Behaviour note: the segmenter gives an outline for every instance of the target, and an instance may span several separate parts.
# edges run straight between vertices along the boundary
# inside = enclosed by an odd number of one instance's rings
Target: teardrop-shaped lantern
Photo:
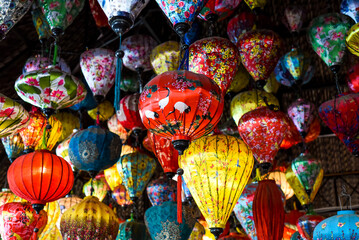
[[[346,15],[350,17],[357,23],[359,22],[359,13],[358,9],[359,7],[359,3],[355,0],[344,0],[341,2],[340,11],[341,13]]]
[[[129,194],[129,193],[126,189],[126,187],[121,184],[120,184],[113,190],[111,195],[114,200],[116,201],[119,206],[125,206],[133,204],[133,202],[130,197]]]
[[[112,210],[112,209],[105,204],[99,201],[96,197],[90,196],[85,198],[78,204],[69,209],[62,215],[61,219],[60,230],[62,235],[64,239],[79,239],[83,240],[106,239],[115,239],[117,235],[118,231],[119,224],[118,219],[116,215]]]
[[[117,117],[117,114],[114,114],[113,116],[108,119],[107,124],[109,130],[114,133],[118,135],[121,139],[122,143],[125,143],[128,137],[129,137],[129,133],[127,131],[122,125],[119,121]]]
[[[258,162],[265,163],[266,167],[269,167],[271,164],[280,147],[280,145],[287,131],[289,126],[287,121],[288,117],[284,113],[280,111],[276,111],[272,110],[267,107],[261,107],[247,113],[243,115],[239,121],[238,130],[241,137],[246,143],[252,151],[254,156]]]
[[[220,89],[215,82],[203,75],[194,73],[187,71],[170,71],[157,76],[150,81],[145,87],[140,97],[139,108],[142,121],[146,128],[155,134],[165,137],[170,138],[176,150],[181,154],[187,147],[190,141],[207,134],[211,132],[219,121],[223,111],[224,101]]]
[[[69,112],[60,112],[58,113],[57,113],[53,116],[58,119],[57,120],[61,122],[62,126],[62,129],[60,139],[59,137],[58,141],[61,142],[63,141],[73,133],[74,129],[79,129],[80,127],[80,119],[76,116],[73,114]]]
[[[239,5],[241,1],[242,0],[229,0],[225,1],[219,0],[208,0],[207,2],[200,12],[198,16],[202,19],[212,22],[219,21],[221,21],[230,16]]]
[[[35,210],[39,212],[47,202],[54,201],[68,194],[72,187],[74,182],[74,176],[70,166],[65,160],[47,151],[37,151],[23,155],[16,159],[10,166],[7,172],[7,179],[11,190],[18,196],[31,202]]]
[[[61,212],[59,204],[57,201],[52,201],[54,202],[50,202],[45,205],[44,210],[47,214],[48,220],[46,225],[41,234],[39,234],[39,240],[53,240],[61,238],[61,234],[59,230],[56,225],[60,217]]]
[[[249,74],[242,64],[240,64],[237,69],[237,71],[233,78],[233,79],[227,91],[227,93],[229,92],[233,92],[236,93],[240,91],[246,87],[249,83],[250,78],[251,78]]]
[[[237,70],[237,67],[239,63],[239,54],[237,49],[235,45],[227,39],[218,37],[207,38],[201,39],[192,44],[189,49],[189,66],[188,70],[200,74],[202,74],[215,81],[219,86],[223,94],[225,94],[230,85]]]
[[[214,135],[212,136],[206,136],[193,141],[180,159],[180,166],[184,171],[183,177],[196,203],[207,222],[211,231],[217,238],[222,233],[226,223],[235,205],[235,200],[238,199],[250,176],[253,167],[254,161],[251,151],[242,141],[234,137],[223,135]]]
[[[2,143],[4,147],[6,153],[10,162],[12,162],[18,157],[21,155],[24,149],[24,145],[21,136],[18,134],[20,133],[17,133],[1,138]]]
[[[72,137],[70,141],[69,148],[69,152],[70,160],[74,165],[77,169],[88,171],[94,173],[91,175],[95,175],[100,171],[112,166],[116,163],[121,153],[121,148],[122,144],[120,138],[115,134],[98,126],[91,126],[87,129],[81,130],[76,132]]]
[[[100,5],[98,1],[96,0],[89,0],[89,4],[91,11],[93,17],[95,21],[97,27],[102,28],[100,27],[105,27],[109,26],[107,17]]]
[[[135,199],[141,196],[147,184],[155,171],[156,167],[156,163],[154,159],[146,154],[136,151],[131,153],[121,156],[117,163],[117,167],[119,172],[123,174],[123,184],[129,192],[131,199]]]
[[[317,225],[324,220],[324,217],[319,215],[315,215],[317,214],[313,212],[309,212],[298,219],[297,225],[298,231],[301,237],[305,240],[313,240],[313,236],[314,230]]]
[[[115,163],[113,166],[104,170],[104,174],[106,181],[108,185],[112,191],[117,187],[122,184],[122,177],[124,177],[120,175],[117,169],[117,167]]]
[[[172,238],[170,239],[184,240],[188,239],[193,229],[196,222],[196,217],[193,211],[190,206],[183,206],[183,213],[182,211],[183,219],[183,223],[179,224],[177,221],[177,203],[171,201],[165,202],[161,205],[151,207],[145,211],[145,223],[150,234],[152,239],[158,240]]]
[[[359,94],[346,94],[337,96],[333,99],[332,99],[321,104],[319,108],[319,115],[322,120],[336,135],[346,146],[349,150],[354,156],[359,156],[359,142],[357,138],[359,131],[359,115],[357,114],[359,110]]]
[[[291,33],[298,32],[301,30],[302,26],[305,16],[304,9],[301,7],[297,5],[290,5],[286,7],[284,11],[284,15],[282,19],[282,21]]]
[[[34,25],[40,41],[41,43],[42,41],[50,38],[52,34],[50,27],[43,13],[42,12],[41,8],[37,7],[34,8],[35,4],[34,6],[33,4],[33,9],[31,12],[33,23]]]
[[[278,186],[280,186],[281,189],[285,197],[285,199],[289,199],[290,198],[294,195],[294,191],[288,182],[285,175],[285,172],[283,172],[278,169],[273,171],[268,174],[267,179],[272,180],[274,180]]]
[[[255,18],[254,14],[247,12],[241,12],[235,16],[228,22],[227,29],[227,34],[232,43],[237,44],[238,40],[241,36],[243,34],[250,31],[255,29],[256,27],[255,22]]]
[[[158,75],[168,71],[174,71],[178,69],[180,61],[180,45],[178,42],[174,41],[167,41],[155,47],[152,51],[150,57],[151,64],[155,73]]]
[[[303,138],[306,136],[309,130],[310,126],[314,120],[314,116],[315,108],[314,104],[306,100],[299,98],[291,104],[288,108],[288,115],[291,119]]]
[[[110,190],[106,183],[105,183],[103,179],[99,178],[94,178],[96,179],[91,179],[83,185],[83,192],[85,195],[86,196],[92,196],[97,197],[99,201],[103,201],[103,200],[106,196],[108,191]],[[91,188],[93,188],[93,193],[91,189]]]
[[[348,84],[349,88],[352,92],[357,93],[359,92],[359,64],[357,64],[353,66],[348,70],[347,81],[348,79]]]
[[[152,205],[155,206],[160,205],[167,201],[175,201],[176,199],[176,191],[177,185],[175,181],[171,179],[166,179],[162,176],[159,178],[151,181],[146,188],[148,197]]]
[[[88,115],[93,119],[97,121],[98,118],[99,120],[100,121],[105,121],[109,119],[114,114],[115,110],[112,103],[110,101],[106,100],[97,105],[97,107],[87,111]]]
[[[117,113],[117,118],[120,123],[122,126],[130,131],[135,131],[144,130],[145,128],[141,120],[140,114],[139,111],[139,100],[140,94],[136,93],[134,94],[128,95],[121,99],[120,104],[120,109]]]
[[[252,91],[248,91],[242,92],[238,94],[232,99],[230,108],[231,114],[234,120],[234,121],[237,125],[238,126],[239,121],[244,114],[253,110],[260,107],[265,107],[266,105],[266,100],[268,104],[269,105],[273,105],[279,108],[279,102],[277,98],[272,94],[259,90],[250,90]]]
[[[280,53],[281,51],[282,42],[279,36],[274,32],[270,30],[263,30],[253,30],[249,32],[242,34],[237,43],[242,63],[251,75],[256,82],[258,87],[264,87],[265,81],[269,78],[275,67],[281,55]]]
[[[151,239],[147,232],[146,226],[144,223],[137,221],[132,218],[131,218],[122,223],[119,225],[118,236],[117,234],[116,240],[133,240],[131,239],[138,240],[151,240]]]
[[[354,24],[347,33],[346,36],[346,45],[349,51],[353,54],[357,56],[359,56],[359,46],[358,48],[359,40],[359,23]]]

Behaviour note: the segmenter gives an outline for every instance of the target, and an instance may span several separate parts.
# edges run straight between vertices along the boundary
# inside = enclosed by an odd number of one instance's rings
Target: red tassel
[[[100,121],[99,114],[101,113],[97,112],[96,121],[96,125],[99,126],[100,126]]]
[[[181,197],[182,193],[182,174],[178,174],[177,183],[177,220],[179,224],[182,224],[182,201]]]

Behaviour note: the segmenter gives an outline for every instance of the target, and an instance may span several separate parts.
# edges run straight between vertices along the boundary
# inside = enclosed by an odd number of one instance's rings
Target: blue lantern
[[[130,216],[132,217],[119,225],[119,231],[116,240],[129,240],[133,239],[138,240],[152,240],[147,232],[147,230],[145,224],[134,220],[132,215]]]
[[[145,223],[153,240],[163,240],[167,239],[186,240],[189,238],[196,222],[196,218],[195,213],[188,205],[183,206],[183,210],[182,215],[183,223],[179,224],[177,221],[177,204],[174,202],[168,201],[170,202],[164,202],[162,205],[150,207],[145,213]]]
[[[110,167],[116,163],[120,156],[122,144],[121,140],[119,136],[109,131],[98,126],[91,126],[87,129],[81,130],[75,133],[71,139],[69,145],[69,155],[71,163],[78,169],[88,171],[92,175],[96,175],[100,171]]]
[[[24,145],[21,137],[19,133],[17,133],[1,138],[4,148],[9,160],[11,162],[21,155],[24,149]]]
[[[337,212],[337,215],[328,218],[319,223],[314,229],[313,240],[319,240],[332,239],[355,240],[359,239],[359,215],[355,214],[355,212],[351,210],[343,210]]]
[[[176,190],[177,186],[175,181],[171,179],[165,179],[162,175],[161,177],[150,182],[147,187],[147,194],[150,201],[153,206],[161,205],[163,202],[170,201],[175,201],[176,199]]]
[[[85,85],[87,92],[86,96],[82,101],[77,104],[74,105],[70,107],[70,109],[75,111],[84,110],[89,110],[93,109],[97,107],[97,103],[90,88],[85,80],[81,79],[82,83]]]

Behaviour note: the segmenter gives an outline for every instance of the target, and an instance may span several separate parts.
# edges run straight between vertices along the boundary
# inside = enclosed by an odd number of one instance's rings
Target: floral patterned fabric
[[[255,29],[256,27],[255,22],[255,18],[254,14],[247,12],[241,12],[235,16],[228,22],[227,29],[227,34],[232,43],[237,44],[238,40],[241,36],[243,34],[250,31]]]
[[[351,53],[357,56],[359,56],[359,23],[353,25],[347,33],[346,39],[346,43],[347,47]]]
[[[145,129],[145,128],[141,120],[141,119],[138,107],[139,100],[140,94],[136,93],[134,94],[128,95],[121,99],[120,104],[120,109],[117,113],[117,118],[121,125],[125,128],[129,130],[141,129]]]
[[[98,48],[88,50],[81,54],[80,59],[80,64],[82,72],[94,96],[98,96],[97,95],[105,97],[108,92],[114,84],[116,72],[115,53],[108,49]]]
[[[49,39],[52,35],[52,33],[49,25],[45,17],[40,8],[36,8],[31,11],[33,23],[40,40],[45,39]]]
[[[277,34],[270,30],[252,30],[252,31],[242,34],[237,43],[242,63],[251,75],[255,81],[262,80],[267,80],[270,76],[274,69],[281,55],[280,53],[282,44],[281,40]]]
[[[159,178],[151,181],[146,188],[148,197],[150,201],[153,206],[161,205],[163,203],[167,201],[176,201],[177,187],[177,182],[171,179],[165,179],[163,176]]]
[[[72,134],[75,129],[79,129],[80,127],[80,119],[76,116],[73,114],[69,112],[60,112],[58,113],[57,113],[53,116],[58,119],[57,120],[61,122],[62,126],[62,130],[60,138],[57,140],[60,142],[64,141],[64,140]]]
[[[241,1],[242,0],[208,0],[207,2],[200,12],[198,16],[202,19],[207,20],[208,16],[215,14],[218,18],[218,22],[230,16],[239,5]]]
[[[345,54],[346,47],[345,42],[345,36],[350,27],[354,24],[354,21],[349,17],[345,15],[337,13],[329,13],[320,16],[312,20],[308,30],[308,36],[314,50],[329,67],[337,65],[341,65],[343,58]]]
[[[112,132],[116,134],[121,138],[122,142],[122,143],[126,143],[125,142],[129,136],[129,134],[127,131],[121,124],[118,120],[117,118],[117,114],[114,114],[113,116],[108,119],[107,123],[108,129]]]
[[[201,240],[203,237],[205,233],[205,228],[198,222],[196,222],[192,232],[189,238],[187,239],[190,240]]]
[[[146,225],[131,218],[131,219],[126,220],[126,222],[120,224],[119,227],[118,234],[116,238],[116,240],[152,240],[147,232]]]
[[[297,224],[298,231],[301,237],[306,240],[312,240],[315,227],[322,221],[325,219],[325,218],[313,212],[306,213],[308,214],[302,216],[298,219]]]
[[[284,11],[284,15],[282,19],[282,21],[286,26],[288,30],[292,33],[295,32],[299,32],[301,29],[305,15],[303,8],[297,5],[289,5],[291,6],[287,6]]]
[[[167,41],[155,47],[152,51],[150,57],[150,59],[154,72],[158,75],[165,72],[169,71],[173,71],[178,69],[180,60],[180,45],[178,42],[172,41]]]
[[[84,192],[85,196],[93,196],[98,198],[100,202],[101,201],[104,201],[103,200],[106,196],[108,191],[110,190],[106,183],[105,183],[103,179],[99,178],[101,179],[95,179],[91,180],[91,179],[83,185],[83,194]],[[91,188],[95,189],[94,190],[92,195],[91,194]]]
[[[113,190],[111,195],[114,200],[116,201],[119,206],[125,206],[133,204],[133,203],[129,195],[129,193],[126,189],[122,184],[120,184]]]
[[[215,81],[219,86],[223,94],[225,94],[230,85],[237,70],[237,67],[239,63],[239,55],[236,46],[227,39],[222,38],[218,37],[207,38],[201,39],[192,44],[189,49],[189,69],[187,70],[200,74],[202,74]]]
[[[78,130],[74,130],[74,132],[66,138],[63,142],[59,143],[57,147],[56,148],[56,155],[61,157],[70,164],[71,167],[74,172],[75,168],[73,164],[71,163],[68,150],[69,148],[69,144],[72,137],[77,131]]]
[[[256,8],[259,8],[263,9],[266,4],[267,1],[265,0],[244,0],[246,3],[250,8],[252,10]]]
[[[1,138],[1,140],[8,158],[11,162],[21,155],[24,149],[24,145],[21,136],[20,137],[19,133],[16,133],[5,137]]]
[[[314,104],[308,101],[299,98],[291,104],[288,108],[288,115],[292,120],[294,124],[297,128],[300,133],[305,137],[306,134],[309,130],[310,126],[314,120],[314,114],[315,108]]]
[[[53,62],[49,58],[38,55],[36,55],[27,59],[27,60],[23,68],[23,73],[31,72],[49,67]],[[57,58],[57,63],[56,67],[60,68],[62,70],[61,71],[71,74],[71,70],[67,63],[66,63],[64,59],[60,58]]]
[[[283,112],[270,110],[268,107],[262,107],[254,110],[243,115],[239,121],[238,128],[239,133],[241,137],[246,143],[252,151],[254,156],[258,162],[262,163],[265,162],[272,162],[280,147],[280,145],[285,135],[289,128],[287,117]]]
[[[1,2],[0,11],[0,38],[5,37],[5,36],[10,30],[26,13],[30,7],[33,1],[31,0],[4,0]]]
[[[245,88],[249,84],[250,76],[246,69],[244,68],[242,64],[241,63],[238,67],[237,71],[233,78],[233,80],[228,89],[227,92],[232,92],[236,93],[240,91]]]
[[[180,166],[184,171],[183,177],[194,199],[202,214],[205,218],[210,228],[225,228],[226,223],[235,205],[235,200],[238,199],[246,184],[250,176],[254,162],[253,156],[250,150],[243,141],[231,136],[225,135],[214,135],[200,138],[192,142],[189,147],[180,158],[179,162]]]
[[[77,104],[74,105],[70,107],[70,109],[75,111],[84,110],[89,110],[95,108],[97,105],[97,103],[90,88],[87,83],[84,79],[81,79],[85,87],[87,92],[86,96],[82,101]]]
[[[60,219],[61,212],[59,203],[56,201],[52,201],[54,202],[47,203],[44,208],[44,211],[47,213],[48,219],[47,223],[43,231],[39,236],[38,240],[62,240],[61,234],[59,230],[56,225],[56,224]]]
[[[344,0],[341,2],[340,11],[341,13],[351,17],[357,24],[359,21],[359,12],[358,10],[359,6],[359,2],[358,2],[355,0]]]
[[[123,179],[122,181],[123,176],[121,176],[117,169],[117,167],[115,163],[113,166],[104,170],[104,173],[105,179],[108,185],[112,191],[117,187],[122,184]]]

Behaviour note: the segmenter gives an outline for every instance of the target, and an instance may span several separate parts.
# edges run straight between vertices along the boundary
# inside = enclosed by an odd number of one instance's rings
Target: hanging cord
[[[339,202],[340,204],[341,210],[343,210],[342,201],[341,203],[341,198],[343,197],[347,198],[346,202],[344,203],[347,203],[347,209],[353,210],[352,209],[351,198],[350,194],[347,193],[346,185],[344,183],[342,186],[342,191],[338,198],[339,198]]]
[[[100,126],[100,114],[99,107],[97,107],[96,118],[96,125],[99,126]]]
[[[335,81],[337,90],[339,95],[343,93],[342,92],[339,84],[339,80],[338,73],[336,72],[334,72]]]
[[[54,67],[57,63],[58,48],[58,43],[57,45],[58,40],[57,37],[55,37],[54,48],[53,63]]]
[[[179,168],[177,171],[178,176],[177,177],[177,222],[180,224],[182,224],[182,197],[181,199],[182,191],[182,176],[184,172],[182,168]]]
[[[91,178],[91,180],[90,187],[91,185],[90,192],[90,196],[93,196],[94,191],[93,184],[93,178]]]
[[[142,74],[144,70],[142,67],[138,67],[140,68],[136,68],[136,70],[138,77],[139,89],[139,93],[142,93],[143,89],[143,85]]]
[[[116,52],[116,72],[115,87],[115,91],[114,104],[115,110],[117,113],[120,109],[120,99],[121,91],[120,87],[121,83],[122,61],[123,56],[124,58],[124,53],[121,49],[122,41],[122,34],[120,34],[119,37],[119,48]]]

